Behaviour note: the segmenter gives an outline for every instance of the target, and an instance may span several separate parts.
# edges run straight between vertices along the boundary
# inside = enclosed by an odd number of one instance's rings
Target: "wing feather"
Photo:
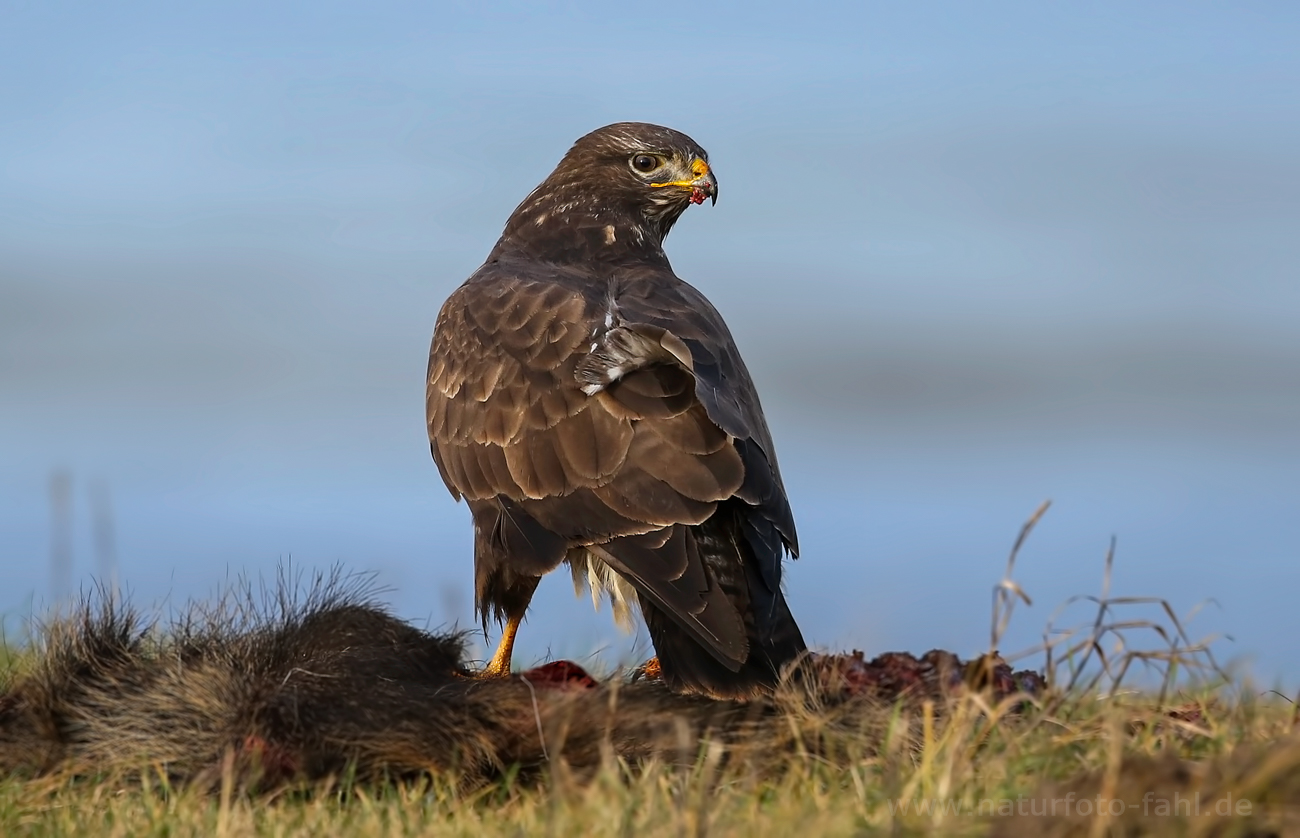
[[[715,503],[698,501],[681,494],[666,483],[647,473],[640,465],[628,462],[610,483],[593,490],[594,494],[619,515],[662,527],[679,523],[698,524],[707,519],[717,507]]]
[[[644,420],[637,425],[627,458],[651,477],[664,483],[677,493],[697,501],[714,502],[728,499],[741,487],[744,477],[744,468],[739,455],[733,446],[725,446],[710,454],[695,455],[678,448],[652,430],[657,420]]]
[[[743,500],[742,529],[766,587],[779,592],[781,554],[798,551],[794,526],[756,391],[722,319],[702,295],[659,269],[634,269],[602,287],[586,275],[544,274],[537,264],[489,264],[451,296],[440,314],[429,365],[428,418],[433,454],[449,490],[473,504],[480,551],[495,564],[522,572],[545,572],[566,549],[586,548],[613,567],[729,668],[738,668],[749,654],[745,623],[702,555],[693,527],[705,523],[728,498]]]
[[[542,431],[526,434],[517,442],[504,448],[506,462],[512,478],[528,499],[568,494],[578,487],[562,454],[555,434]]]
[[[560,422],[549,432],[555,434],[569,470],[586,485],[596,484],[607,481],[621,466],[629,454],[630,443],[633,438],[633,428],[629,421],[615,417],[593,400],[586,408],[573,416]]]
[[[670,527],[671,537],[658,547],[645,536],[624,538],[590,549],[631,581],[636,588],[673,616],[678,624],[691,634],[723,664],[735,672],[749,655],[749,644],[743,619],[701,559],[694,535],[687,526]]]
[[[731,443],[731,439],[709,419],[702,406],[697,403],[688,410],[680,414],[653,422],[647,423],[647,427],[670,445],[687,453],[696,455],[711,454],[720,450]]]
[[[582,546],[600,543],[624,536],[639,535],[660,530],[660,525],[619,514],[599,497],[594,490],[584,488],[566,496],[520,501],[519,505],[541,524],[562,537],[569,543]]]

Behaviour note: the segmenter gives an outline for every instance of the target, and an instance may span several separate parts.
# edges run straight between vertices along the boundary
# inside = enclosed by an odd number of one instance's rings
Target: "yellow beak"
[[[697,158],[691,163],[692,178],[660,183],[650,183],[651,187],[667,187],[674,186],[692,190],[692,203],[702,203],[704,197],[708,197],[716,204],[718,188],[716,180],[707,163],[703,159]]]

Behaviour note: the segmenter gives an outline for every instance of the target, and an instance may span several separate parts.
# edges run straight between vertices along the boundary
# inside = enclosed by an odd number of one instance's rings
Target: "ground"
[[[771,701],[748,703],[682,698],[647,680],[615,672],[597,680],[563,662],[489,683],[467,677],[460,638],[429,634],[394,619],[334,578],[316,581],[300,599],[281,589],[260,606],[246,594],[201,607],[170,626],[142,625],[128,607],[94,603],[22,648],[0,649],[0,827],[1,835],[624,835],[628,836],[930,834],[1017,836],[1180,835],[1300,836],[1300,733],[1293,701],[1224,672],[1204,647],[1191,641],[1163,601],[1097,598],[1097,617],[1032,658],[1040,665],[1014,672],[994,653],[964,663],[949,653],[819,656]],[[994,647],[1022,591],[1010,581],[1014,552],[994,611]],[[1164,621],[1145,621],[1124,610],[1146,601]]]
[[[213,791],[172,788],[159,776],[0,781],[0,831],[5,835],[413,835],[846,835],[874,832],[976,835],[1088,835],[1094,819],[1077,817],[1086,799],[1091,816],[1099,795],[1109,811],[1124,799],[1123,834],[1176,835],[1296,835],[1293,811],[1300,784],[1300,746],[1293,737],[1294,709],[1281,699],[1256,701],[1242,688],[1225,685],[1180,697],[1178,714],[1159,709],[1157,696],[1135,693],[1107,700],[1078,700],[1051,712],[1034,710],[1001,716],[976,700],[963,700],[944,717],[921,710],[919,742],[902,735],[902,711],[895,732],[834,764],[808,754],[790,752],[776,765],[725,764],[721,746],[702,745],[692,766],[608,764],[591,777],[575,778],[558,765],[526,784],[509,773],[468,793],[444,775],[393,784],[356,784],[347,779],[255,795],[224,784]],[[1250,816],[1223,822],[1213,808],[1229,798],[1235,814],[1245,802]],[[1046,811],[1059,800],[1057,819],[1033,817]]]

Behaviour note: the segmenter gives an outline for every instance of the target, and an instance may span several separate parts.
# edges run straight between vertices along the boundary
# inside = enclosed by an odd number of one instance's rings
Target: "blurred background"
[[[787,573],[792,606],[811,642],[833,648],[980,651],[988,644],[990,597],[1021,524],[1045,498],[1055,502],[1021,551],[1016,577],[1035,603],[1017,612],[1004,652],[1037,642],[1054,608],[1072,595],[1099,592],[1108,543],[1117,538],[1113,594],[1164,596],[1181,616],[1206,603],[1188,629],[1268,683],[1296,684],[1300,539],[1300,7],[1284,3],[860,3],[520,4],[314,2],[111,5],[0,2],[0,605],[9,635],[98,579],[116,578],[138,603],[165,607],[210,594],[240,575],[271,580],[280,565],[374,571],[396,613],[431,626],[473,624],[469,512],[449,497],[429,456],[422,412],[428,341],[440,302],[481,263],[509,213],[580,134],[615,120],[654,121],[686,131],[709,150],[722,187],[719,204],[689,211],[666,244],[677,273],[703,289],[727,318],[761,390],[799,527],[804,556]],[[555,654],[611,665],[649,648],[574,596],[563,572],[544,582],[517,652],[520,664]]]

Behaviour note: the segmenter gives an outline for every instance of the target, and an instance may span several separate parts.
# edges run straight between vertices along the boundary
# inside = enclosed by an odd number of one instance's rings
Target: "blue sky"
[[[423,370],[436,307],[482,260],[509,212],[581,133],[619,119],[654,121],[685,130],[709,150],[722,186],[718,205],[689,212],[667,243],[677,272],[705,291],[726,316],[764,396],[806,551],[788,574],[793,608],[813,641],[832,647],[980,650],[987,632],[989,593],[1022,520],[1046,497],[1056,502],[1022,555],[1021,578],[1036,604],[1018,615],[1009,647],[1034,643],[1055,604],[1097,589],[1109,537],[1117,536],[1117,592],[1168,597],[1180,613],[1213,596],[1192,628],[1229,636],[1219,654],[1252,658],[1262,680],[1300,676],[1289,641],[1300,627],[1287,594],[1300,582],[1300,281],[1299,11],[1287,3],[694,4],[615,9],[605,4],[169,4],[102,7],[0,2],[0,572],[0,610],[17,620],[50,602],[48,479],[57,468],[74,475],[75,585],[95,573],[87,487],[111,488],[120,576],[143,602],[203,595],[234,574],[271,575],[279,562],[375,570],[400,614],[435,624],[467,620],[471,567],[467,513],[445,494],[423,441]],[[558,578],[544,585],[520,654],[624,655],[627,642]]]

